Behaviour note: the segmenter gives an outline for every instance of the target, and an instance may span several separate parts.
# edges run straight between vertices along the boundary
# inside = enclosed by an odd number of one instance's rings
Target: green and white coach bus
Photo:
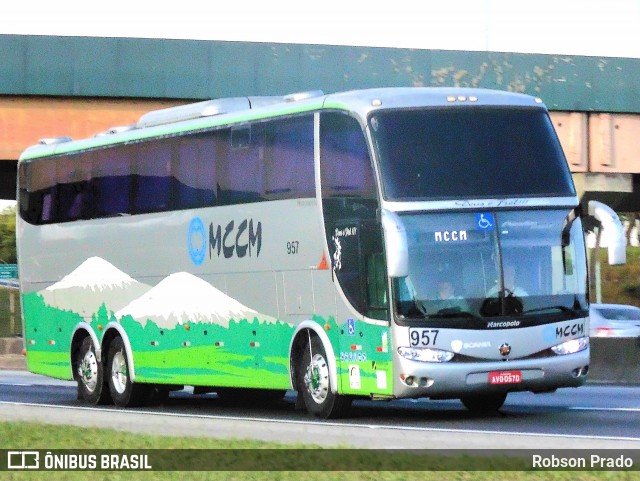
[[[486,90],[427,88],[390,88],[330,94],[308,92],[281,97],[224,98],[144,114],[135,125],[115,128],[86,140],[46,139],[25,151],[19,162],[17,236],[27,362],[30,372],[77,381],[79,396],[88,402],[131,406],[153,402],[184,386],[230,398],[275,399],[293,388],[308,411],[322,418],[343,415],[353,399],[458,398],[471,410],[499,409],[510,391],[544,392],[584,384],[589,366],[587,262],[579,204],[571,174],[544,104],[531,96]]]

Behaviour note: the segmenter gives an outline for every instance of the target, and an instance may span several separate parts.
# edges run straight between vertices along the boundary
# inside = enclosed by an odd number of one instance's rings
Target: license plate
[[[489,380],[490,384],[513,384],[522,382],[522,375],[521,371],[499,371],[495,372],[489,372]]]

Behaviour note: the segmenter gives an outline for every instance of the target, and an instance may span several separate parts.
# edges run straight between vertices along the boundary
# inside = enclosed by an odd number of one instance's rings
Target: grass
[[[607,261],[607,249],[601,248],[599,254],[601,263],[602,295],[602,302],[607,303],[614,303],[634,305],[640,307],[640,248],[636,247],[627,247],[626,252],[627,256],[627,260],[626,264],[614,266],[610,266]],[[592,285],[591,292],[591,303],[596,301],[595,291],[593,287],[594,278],[590,280]],[[589,254],[591,258],[592,251],[590,250]]]
[[[109,449],[132,449],[137,450],[164,449],[163,456],[172,458],[186,467],[193,452],[194,448],[210,450],[232,450],[233,456],[243,456],[242,450],[263,450],[265,466],[269,465],[269,458],[275,458],[282,449],[296,449],[294,454],[300,457],[299,464],[313,472],[312,476],[303,471],[163,471],[139,472],[95,471],[91,472],[63,471],[54,472],[42,471],[33,472],[7,471],[0,473],[2,481],[25,480],[60,481],[89,480],[113,481],[124,480],[267,480],[298,480],[311,477],[314,481],[337,480],[353,480],[398,481],[408,479],[416,481],[472,481],[494,481],[505,476],[511,481],[538,481],[626,480],[639,479],[635,472],[539,471],[497,471],[489,469],[496,463],[501,466],[504,458],[488,459],[488,471],[463,471],[470,461],[468,457],[450,457],[430,454],[427,458],[417,458],[415,454],[402,453],[394,458],[392,465],[381,463],[380,452],[338,448],[327,457],[327,451],[308,445],[289,446],[265,442],[238,440],[219,440],[211,438],[177,437],[135,434],[108,429],[83,428],[32,423],[1,422],[0,427],[0,449],[26,450],[33,449],[67,449],[79,454],[78,448],[103,451]],[[359,457],[363,466],[383,466],[388,471],[331,471],[326,468],[331,465],[338,470],[345,467],[341,462],[341,456],[352,460],[353,456]],[[448,471],[411,471],[399,470],[418,461],[425,461]],[[206,455],[221,456],[220,451],[207,451]],[[316,457],[324,455],[325,464],[318,463]],[[530,463],[527,457],[520,465],[525,466]],[[286,455],[291,456],[292,451],[281,451]],[[245,451],[255,456],[257,451]],[[326,463],[327,459],[335,461]]]

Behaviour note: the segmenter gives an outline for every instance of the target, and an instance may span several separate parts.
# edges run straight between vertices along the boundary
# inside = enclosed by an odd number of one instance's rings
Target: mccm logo
[[[207,245],[206,231],[202,220],[198,217],[194,217],[189,226],[187,240],[188,251],[192,262],[196,265],[200,265],[204,262]]]

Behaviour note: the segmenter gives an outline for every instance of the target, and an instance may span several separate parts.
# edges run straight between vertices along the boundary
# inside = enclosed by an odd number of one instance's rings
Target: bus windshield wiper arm
[[[474,314],[467,311],[463,311],[454,309],[443,309],[433,314],[429,314],[425,316],[428,319],[451,318],[459,317],[464,318],[472,318],[482,320],[480,316]]]
[[[577,310],[563,305],[554,305],[523,311],[522,315],[523,314],[527,314],[546,311],[551,310],[557,310],[575,315],[579,315],[581,313]]]
[[[413,302],[411,305],[403,314],[404,317],[414,318],[418,317],[419,318],[426,317],[426,312],[423,306],[418,302]]]

